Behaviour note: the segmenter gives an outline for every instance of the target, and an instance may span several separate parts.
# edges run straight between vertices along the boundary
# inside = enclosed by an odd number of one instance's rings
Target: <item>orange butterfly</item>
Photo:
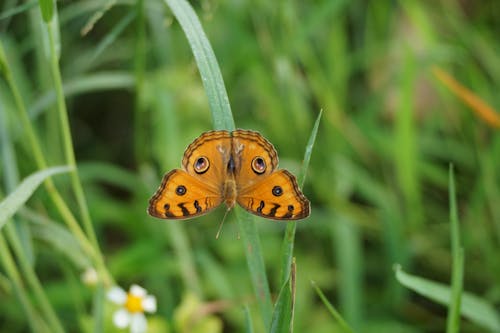
[[[231,132],[223,130],[205,132],[187,147],[182,162],[182,169],[175,169],[166,174],[158,190],[149,201],[148,213],[152,216],[165,219],[187,219],[207,213],[224,202],[229,210],[237,203],[249,212],[262,217],[278,220],[296,220],[308,217],[310,213],[310,203],[300,190],[295,177],[285,169],[277,170],[278,162],[277,153],[272,144],[257,132],[239,129]]]

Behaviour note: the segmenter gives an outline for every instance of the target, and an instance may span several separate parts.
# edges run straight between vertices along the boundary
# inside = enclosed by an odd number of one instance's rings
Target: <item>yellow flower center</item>
[[[142,306],[142,298],[137,296],[131,295],[133,294],[128,293],[127,295],[127,299],[125,303],[125,308],[131,313],[144,312],[144,310]]]

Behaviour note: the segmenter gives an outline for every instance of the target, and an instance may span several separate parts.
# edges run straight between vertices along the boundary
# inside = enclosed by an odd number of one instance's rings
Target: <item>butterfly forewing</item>
[[[230,158],[231,150],[231,139],[230,132],[226,131],[210,131],[204,133],[190,144],[185,151],[182,163],[183,169],[190,175],[215,188],[219,188],[227,178],[227,164]],[[196,168],[201,158],[206,163],[206,168],[200,169]]]
[[[257,132],[245,130],[237,130],[233,132],[233,154],[235,161],[235,180],[237,187],[237,192],[240,193],[243,189],[252,187],[256,184],[259,183],[269,175],[274,172],[278,165],[278,160],[277,153],[272,144]]]

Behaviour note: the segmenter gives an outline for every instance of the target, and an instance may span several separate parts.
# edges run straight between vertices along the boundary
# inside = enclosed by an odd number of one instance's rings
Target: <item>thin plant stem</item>
[[[337,322],[339,324],[339,328],[341,332],[348,333],[355,333],[352,329],[339,313],[332,305],[328,300],[324,294],[314,281],[310,281],[313,287],[327,309]]]
[[[148,145],[145,142],[145,138],[147,134],[145,116],[145,110],[143,106],[144,77],[146,57],[145,52],[145,38],[144,5],[144,0],[138,0],[136,6],[137,10],[136,25],[136,42],[134,62],[135,86],[135,98],[134,113],[135,119],[134,124],[135,128],[134,133],[134,150],[136,161],[140,165],[148,155],[150,151],[144,151]]]
[[[464,250],[461,244],[460,229],[457,210],[455,183],[453,166],[450,164],[449,171],[449,185],[450,217],[452,265],[451,290],[450,303],[448,308],[447,325],[446,333],[455,333],[460,331],[460,318],[462,302],[463,285],[464,265]]]
[[[273,305],[272,305],[270,289],[267,278],[263,256],[256,224],[251,216],[240,207],[235,207],[238,225],[244,242],[246,252],[247,262],[257,302],[265,327],[270,329]]]
[[[7,223],[5,226],[6,235],[15,253],[18,260],[18,263],[27,282],[33,290],[35,298],[40,303],[40,308],[50,327],[50,332],[64,332],[63,327],[56,314],[52,306],[47,298],[39,280],[28,260],[26,254],[21,245],[12,223]]]
[[[93,228],[86,200],[79,176],[74,153],[73,144],[70,131],[69,123],[63,89],[59,63],[56,50],[55,39],[52,27],[54,20],[51,20],[47,25],[50,48],[50,63],[57,99],[57,107],[62,135],[66,162],[70,167],[74,167],[74,171],[71,174],[72,186],[81,214],[84,229],[91,242],[96,249],[98,249],[97,239]]]
[[[196,14],[187,0],[165,0],[179,22],[185,33],[194,55],[210,106],[214,129],[235,130],[235,125],[222,75],[212,48]],[[272,309],[272,301],[259,238],[254,219],[237,207],[235,210],[239,227],[242,234],[246,251],[247,262],[256,298],[265,328],[270,328]]]
[[[47,178],[43,183],[51,199],[55,205],[64,222],[79,241],[80,244],[87,254],[92,258],[101,277],[105,285],[111,285],[113,281],[105,265],[101,254],[92,244],[84,233],[75,217],[67,205],[65,201],[59,192],[51,178]],[[0,43],[0,54],[3,65],[3,74],[13,96],[16,107],[19,112],[21,122],[28,140],[33,157],[38,168],[43,169],[47,169],[47,163],[45,159],[40,145],[40,141],[32,125],[22,98],[16,85],[6,59],[1,42]]]
[[[17,270],[3,234],[0,231],[0,259],[4,267],[6,273],[10,280],[22,306],[27,316],[29,326],[33,332],[49,332],[48,329],[43,330],[44,325],[36,311],[33,307],[23,286],[20,274]]]
[[[171,240],[175,252],[179,260],[179,268],[188,289],[196,294],[198,297],[202,298],[203,294],[198,274],[193,256],[193,251],[191,250],[189,240],[184,230],[182,225],[173,223],[166,225],[166,230]]]
[[[289,278],[293,257],[294,243],[296,231],[296,222],[291,220],[287,225],[281,249],[282,257],[280,285],[284,285]],[[313,148],[316,138],[323,111],[320,110],[309,139],[305,150],[303,163],[299,180],[300,188],[302,188],[304,184]]]

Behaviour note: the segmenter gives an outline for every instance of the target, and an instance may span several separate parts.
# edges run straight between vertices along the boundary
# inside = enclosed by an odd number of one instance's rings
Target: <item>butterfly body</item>
[[[228,210],[232,209],[235,205],[237,196],[237,191],[236,184],[234,179],[229,179],[224,182],[224,187],[222,193],[222,197],[224,198],[224,202]]]
[[[223,203],[230,209],[237,203],[251,213],[267,218],[279,220],[293,220],[305,218],[309,215],[309,203],[298,187],[295,177],[286,170],[277,170],[278,160],[276,151],[272,145],[257,132],[246,130],[225,131],[221,130],[205,132],[187,147],[182,162],[182,169],[175,169],[165,175],[160,187],[150,200],[148,213],[155,217],[167,219],[185,219],[205,214]]]

